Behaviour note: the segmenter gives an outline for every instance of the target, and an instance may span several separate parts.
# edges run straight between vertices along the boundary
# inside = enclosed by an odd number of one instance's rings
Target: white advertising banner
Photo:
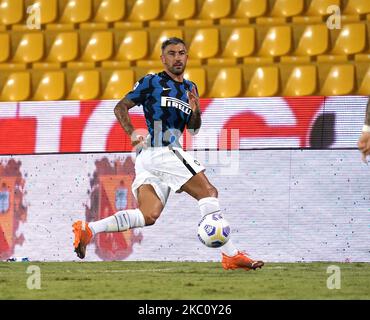
[[[316,261],[370,261],[370,192],[369,181],[370,167],[362,163],[359,151],[334,149],[322,150],[268,150],[198,151],[193,153],[207,168],[206,175],[218,190],[222,210],[231,225],[233,241],[240,250],[245,250],[253,257],[273,262]],[[110,215],[120,209],[135,208],[136,204],[130,189],[134,176],[135,155],[131,153],[113,153],[85,154],[24,155],[0,156],[0,260],[5,260],[11,256],[26,256],[32,261],[66,261],[79,260],[73,250],[72,222],[78,219],[93,221]],[[166,207],[155,225],[122,233],[99,234],[87,249],[86,261],[116,260],[203,261],[220,261],[220,250],[205,247],[197,238],[197,223],[201,219],[197,201],[185,194],[176,194],[172,192]]]

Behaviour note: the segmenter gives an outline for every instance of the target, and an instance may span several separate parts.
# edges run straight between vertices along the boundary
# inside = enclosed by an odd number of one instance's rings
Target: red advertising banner
[[[199,134],[194,136],[185,133],[183,137],[183,149],[248,149],[271,148],[319,148],[354,147],[364,119],[364,112],[367,102],[367,97],[357,96],[336,97],[254,98],[201,99],[202,119],[202,127]],[[117,101],[57,101],[47,102],[0,103],[0,155],[51,153],[106,152],[125,152],[132,151],[130,140],[116,120],[113,110]],[[131,121],[136,129],[146,130],[142,107],[135,107],[130,110]]]

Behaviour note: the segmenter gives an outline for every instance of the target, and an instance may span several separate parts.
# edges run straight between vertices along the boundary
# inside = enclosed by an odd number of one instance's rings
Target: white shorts
[[[132,185],[132,192],[137,200],[137,190],[141,185],[146,184],[152,185],[156,193],[164,206],[166,203],[171,189],[176,192],[191,178],[198,173],[204,171],[205,169],[199,162],[181,148],[171,147],[158,147],[152,148],[143,149],[136,158],[135,167],[136,177]]]

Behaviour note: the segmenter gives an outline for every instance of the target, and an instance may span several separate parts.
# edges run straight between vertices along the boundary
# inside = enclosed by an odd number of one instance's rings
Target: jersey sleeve
[[[136,105],[140,105],[144,104],[148,96],[150,87],[150,83],[151,75],[148,75],[136,82],[133,88],[130,92],[129,91],[125,97],[125,98],[130,100],[136,104]]]

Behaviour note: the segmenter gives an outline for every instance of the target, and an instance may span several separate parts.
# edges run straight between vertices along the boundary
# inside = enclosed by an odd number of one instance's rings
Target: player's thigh
[[[148,184],[143,184],[138,188],[137,192],[139,209],[143,214],[147,224],[151,224],[155,222],[155,221],[160,215],[163,210],[164,206],[155,191],[152,185]]]
[[[193,197],[197,200],[199,200],[206,197],[218,197],[218,193],[216,188],[210,183],[208,179],[204,173],[204,171],[198,173],[188,180],[181,188],[182,191],[184,191]]]

